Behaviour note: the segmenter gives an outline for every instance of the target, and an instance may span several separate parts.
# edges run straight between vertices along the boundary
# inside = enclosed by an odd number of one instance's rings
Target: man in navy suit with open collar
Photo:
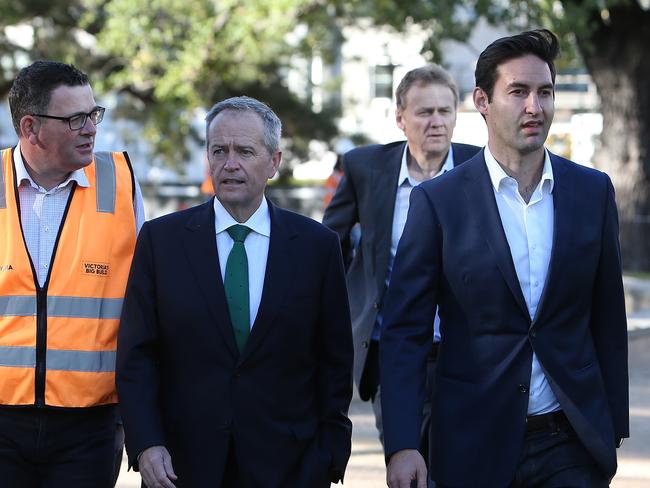
[[[379,437],[383,441],[380,401],[381,391],[378,370],[378,344],[381,332],[382,302],[388,283],[395,253],[407,216],[410,191],[419,183],[439,176],[469,159],[479,151],[480,147],[451,142],[456,122],[458,99],[458,88],[452,76],[440,66],[432,63],[409,71],[400,82],[396,90],[396,122],[408,140],[381,145],[370,145],[347,152],[343,158],[344,176],[334,197],[324,214],[323,223],[338,233],[342,243],[344,260],[347,264],[347,279],[352,321],[355,357],[354,362],[354,378],[361,400],[372,402]],[[438,338],[436,338],[429,356],[428,369],[430,376],[434,370]],[[428,423],[426,419],[423,423],[423,451],[428,443]],[[360,229],[361,241],[355,246],[354,234],[357,224]],[[425,407],[425,416],[430,411]]]
[[[342,480],[351,449],[351,423],[347,415],[352,392],[352,340],[343,264],[337,235],[310,219],[276,207],[264,198],[266,183],[276,172],[281,160],[280,144],[281,122],[268,106],[248,97],[236,97],[217,103],[206,116],[207,150],[216,198],[202,205],[148,222],[140,233],[126,294],[118,345],[117,383],[130,463],[140,469],[145,484],[150,487],[292,488],[325,487]]]
[[[618,218],[610,177],[552,154],[543,148],[554,113],[555,58],[558,51],[557,37],[545,29],[496,40],[480,55],[476,69],[475,105],[486,121],[489,139],[486,149],[451,173],[413,189],[408,219],[398,250],[392,279],[385,302],[385,319],[380,346],[380,368],[389,487],[393,488],[426,487],[426,466],[417,449],[425,379],[425,362],[432,336],[431,319],[438,305],[442,335],[433,396],[430,460],[431,476],[439,487],[524,488],[603,488],[616,473],[616,446],[629,434],[627,336],[618,237]]]

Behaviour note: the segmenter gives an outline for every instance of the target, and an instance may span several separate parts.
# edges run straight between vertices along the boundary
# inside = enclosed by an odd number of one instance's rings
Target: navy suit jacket
[[[130,464],[137,466],[136,456],[151,445],[167,446],[178,478],[177,487],[219,486],[229,450],[234,448],[239,465],[250,485],[276,487],[329,486],[330,480],[342,478],[351,450],[351,423],[347,415],[352,392],[352,342],[343,265],[337,236],[317,222],[269,204],[271,219],[270,242],[261,304],[249,338],[241,354],[237,351],[221,277],[216,242],[213,201],[147,222],[140,232],[123,308],[117,355],[117,384]]]
[[[426,357],[432,337],[431,319],[438,304],[442,337],[435,380],[430,451],[431,478],[444,485],[470,487],[504,487],[512,481],[523,446],[533,350],[537,355],[551,386],[576,433],[605,474],[613,476],[616,469],[616,440],[628,436],[627,334],[618,237],[618,223],[612,183],[606,175],[551,154],[554,181],[554,238],[548,274],[536,316],[531,320],[520,287],[495,200],[493,188],[482,151],[459,168],[413,190],[408,220],[399,246],[391,282],[385,302],[385,319],[380,346],[380,367],[384,429],[387,457],[401,449],[418,447],[424,387]]]
[[[347,281],[352,321],[355,357],[354,362],[354,381],[359,387],[366,362],[370,338],[386,289],[385,282],[388,270],[392,233],[392,226],[398,181],[406,140],[383,145],[371,145],[355,149],[345,154],[343,158],[343,176],[336,193],[324,214],[323,223],[338,234],[341,240],[344,260],[347,264]],[[454,167],[469,159],[479,151],[480,147],[464,144],[452,143]],[[359,223],[362,237],[360,245],[355,248],[351,240],[351,229]],[[374,392],[360,390],[360,397],[367,401]]]

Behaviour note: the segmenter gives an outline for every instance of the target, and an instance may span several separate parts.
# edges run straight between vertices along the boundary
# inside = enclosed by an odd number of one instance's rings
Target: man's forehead
[[[553,84],[552,79],[551,71],[548,63],[532,53],[523,56],[507,60],[497,66],[495,81],[501,81],[507,85],[518,84],[526,85],[529,84]]]
[[[91,86],[87,84],[85,85],[77,85],[73,86],[65,85],[60,85],[52,90],[50,97],[50,108],[59,107],[64,107],[68,110],[79,111],[91,111],[96,105]]]
[[[454,104],[454,93],[450,87],[441,83],[433,83],[421,82],[415,84],[409,88],[405,95],[406,105],[407,107],[410,102],[425,102],[439,104]]]

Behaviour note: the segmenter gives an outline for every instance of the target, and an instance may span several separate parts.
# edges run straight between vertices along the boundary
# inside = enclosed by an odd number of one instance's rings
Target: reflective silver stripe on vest
[[[116,361],[116,351],[88,351],[56,350],[48,349],[46,353],[46,366],[48,370],[91,372],[114,372]]]
[[[36,316],[36,308],[37,304],[35,296],[0,296],[0,316]]]
[[[97,298],[81,297],[49,296],[47,300],[47,316],[62,317],[108,319],[119,319],[123,302],[123,298]],[[35,316],[37,307],[36,296],[0,296],[0,316]]]
[[[78,297],[54,296],[48,296],[47,301],[47,315],[51,317],[93,318],[102,319],[119,319],[122,307],[123,299],[119,298],[100,298]]]
[[[116,187],[116,171],[112,153],[108,152],[99,152],[95,154],[96,180],[96,206],[98,212],[111,213],[115,213]]]
[[[35,347],[15,346],[0,346],[0,366],[11,367],[21,367],[34,368],[36,364],[36,351]]]
[[[3,168],[1,172],[0,170],[0,209],[5,209],[6,207],[5,183],[4,176],[4,161],[2,161],[2,164]],[[1,154],[0,156],[3,157]]]

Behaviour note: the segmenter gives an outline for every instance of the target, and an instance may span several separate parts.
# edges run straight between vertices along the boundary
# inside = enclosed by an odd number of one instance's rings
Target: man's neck
[[[61,174],[60,172],[48,172],[45,165],[36,165],[29,162],[34,161],[38,159],[25,153],[21,147],[21,155],[25,169],[34,182],[41,187],[48,191],[62,183],[69,177],[70,173]]]
[[[441,155],[439,154],[424,154],[416,155],[412,154],[409,149],[407,152],[407,166],[409,174],[412,178],[419,182],[431,179],[437,175],[441,170],[447,158],[447,153]]]
[[[545,152],[543,147],[531,153],[523,155],[517,153],[499,152],[494,152],[490,146],[490,151],[498,163],[507,175],[515,179],[518,184],[518,191],[526,203],[528,203],[541,178],[543,170],[545,158]]]

